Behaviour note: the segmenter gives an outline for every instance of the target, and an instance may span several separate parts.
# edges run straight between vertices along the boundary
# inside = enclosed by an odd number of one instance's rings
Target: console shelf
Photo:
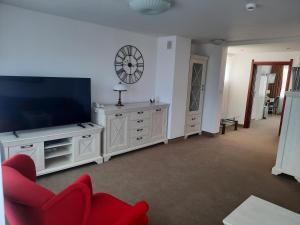
[[[0,134],[0,142],[4,147],[4,154],[6,159],[16,154],[25,154],[30,156],[34,160],[36,167],[37,175],[42,175],[92,162],[102,163],[103,161],[100,148],[101,144],[101,140],[100,136],[103,128],[97,125],[91,126],[87,124],[84,124],[85,128],[74,125],[48,128],[28,131],[18,132],[20,138],[16,138],[12,133],[4,133]]]
[[[62,148],[58,150],[47,151],[49,152],[45,151],[45,157],[46,161],[48,159],[50,159],[63,156],[72,154],[71,150],[68,148]]]
[[[65,146],[72,145],[72,139],[70,138],[64,138],[66,139],[62,139],[51,141],[44,142],[46,143],[44,145],[46,146],[43,148],[47,149],[50,149],[62,146]]]
[[[56,159],[52,158],[53,159],[46,160],[45,164],[45,168],[49,170],[50,169],[54,169],[58,167],[63,166],[71,162],[71,158],[68,156],[64,156],[60,157]]]

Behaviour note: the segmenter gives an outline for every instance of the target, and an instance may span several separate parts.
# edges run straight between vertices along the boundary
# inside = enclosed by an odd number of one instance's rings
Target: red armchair
[[[93,194],[91,181],[89,175],[83,175],[74,183],[57,195],[37,184],[36,179],[35,165],[29,156],[23,155],[17,155],[2,163],[5,206],[6,216],[10,225],[148,225],[148,219],[146,214],[148,210],[148,206],[146,202],[142,201],[132,206],[108,194],[102,193]]]

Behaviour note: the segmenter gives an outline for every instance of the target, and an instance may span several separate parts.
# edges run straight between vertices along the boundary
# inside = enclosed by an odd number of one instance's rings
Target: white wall
[[[144,57],[145,63],[145,68],[143,76],[140,81],[133,85],[130,85],[129,90],[125,95],[124,100],[128,102],[141,101],[147,101],[155,96],[156,49],[156,38],[151,36],[147,36],[122,30],[115,29],[75,20],[64,18],[0,4],[0,75],[7,75],[55,76],[74,77],[88,77],[92,78],[92,101],[96,101],[104,103],[110,103],[115,102],[117,98],[117,93],[112,92],[112,88],[119,80],[115,73],[113,64],[116,52],[123,46],[129,44],[134,45],[140,49]]]
[[[222,118],[226,118],[228,113],[228,98],[230,89],[229,80],[229,74],[231,70],[232,64],[232,55],[228,54],[227,56],[225,72],[224,83],[223,93],[222,108],[222,112],[221,114]]]
[[[248,53],[235,54],[232,58],[232,65],[229,77],[229,81],[230,89],[227,102],[228,102],[228,109],[227,116],[230,117],[234,116],[238,118],[240,124],[244,124],[244,119],[248,89],[249,82],[250,76],[251,62],[253,58],[256,61],[289,61],[290,59],[294,59],[294,65],[298,65],[300,57],[300,52],[270,52],[268,53]]]
[[[3,188],[2,170],[2,169],[1,165],[0,168],[0,224],[3,224],[4,225],[5,223],[4,203]],[[2,162],[3,157],[4,159],[3,152],[4,152],[1,145],[0,146],[0,152],[1,150],[0,157],[0,162]]]
[[[176,40],[176,46],[175,69],[175,75],[174,77],[175,81],[173,85],[173,113],[172,118],[173,124],[172,131],[172,137],[180,137],[184,135],[185,129],[185,117],[187,105],[187,96],[188,84],[189,66],[190,60],[191,44],[191,40],[186,38],[178,37],[177,35]]]
[[[207,74],[205,91],[204,104],[203,117],[202,130],[211,133],[218,133],[219,131],[222,108],[223,95],[224,81],[225,70],[227,55],[227,47],[218,46],[211,44],[206,44],[202,45],[192,45],[192,54],[195,54],[209,57],[208,62]]]
[[[188,79],[189,67],[190,53],[191,47],[191,41],[192,40],[176,36],[172,36],[168,37],[162,37],[158,39],[157,58],[156,85],[156,99],[160,101],[165,102],[170,104],[169,114],[168,129],[168,138],[173,139],[184,135],[187,94]],[[172,42],[172,48],[167,50],[167,44],[169,41]]]

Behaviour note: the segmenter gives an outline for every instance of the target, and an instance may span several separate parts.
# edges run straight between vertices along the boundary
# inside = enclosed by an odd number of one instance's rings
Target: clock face
[[[129,45],[128,45],[121,48],[116,55],[114,64],[115,66],[115,70],[117,75],[121,81],[127,84],[132,84],[137,82],[142,77],[144,69],[144,61],[143,57],[141,53],[136,47]]]

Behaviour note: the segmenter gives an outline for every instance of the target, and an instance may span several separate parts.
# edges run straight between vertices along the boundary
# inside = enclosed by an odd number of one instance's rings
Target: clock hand
[[[132,66],[128,67],[130,68],[130,76],[132,73]]]

